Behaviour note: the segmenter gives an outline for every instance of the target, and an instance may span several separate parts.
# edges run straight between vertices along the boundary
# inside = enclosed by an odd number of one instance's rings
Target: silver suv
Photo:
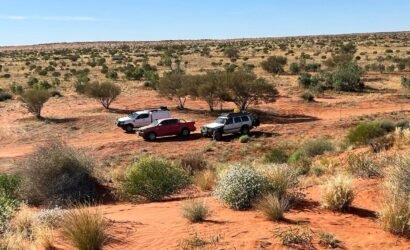
[[[260,125],[260,121],[251,114],[247,112],[236,112],[230,113],[222,114],[213,122],[205,125],[201,127],[201,134],[206,137],[210,137],[216,140],[221,140],[224,133],[225,134],[233,134],[237,133],[244,134],[249,134],[250,130]]]

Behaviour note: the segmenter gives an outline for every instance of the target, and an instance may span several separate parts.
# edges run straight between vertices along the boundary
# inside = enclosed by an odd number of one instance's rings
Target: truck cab
[[[125,117],[118,118],[116,123],[118,127],[120,127],[128,133],[130,133],[136,128],[138,128],[146,126],[157,120],[171,117],[171,114],[169,110],[165,107],[161,107],[158,109],[149,109],[140,111],[136,111],[129,114]]]

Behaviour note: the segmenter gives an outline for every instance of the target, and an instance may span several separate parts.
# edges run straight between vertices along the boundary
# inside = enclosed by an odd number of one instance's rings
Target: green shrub
[[[292,164],[296,162],[304,157],[306,157],[306,156],[303,150],[298,150],[294,151],[289,157],[288,162],[290,164]]]
[[[216,197],[233,209],[242,210],[250,208],[255,200],[264,190],[264,179],[262,175],[257,172],[254,168],[250,167],[237,165],[238,166],[232,166],[223,173],[217,184],[215,192]]]
[[[241,137],[240,135],[239,141],[242,143],[246,143],[250,141],[250,139],[249,135],[242,135]]]
[[[119,96],[121,92],[121,88],[117,85],[113,83],[109,82],[104,82],[100,83],[96,82],[91,83],[87,84],[85,91],[86,94],[91,97],[97,99],[101,103],[104,108],[109,109],[110,106],[113,101]]]
[[[296,170],[297,175],[305,175],[309,173],[312,165],[312,160],[308,157],[302,157],[296,161],[289,164]]]
[[[189,184],[189,179],[182,169],[176,167],[168,160],[151,156],[147,156],[141,158],[132,165],[126,176],[124,187],[126,192],[132,195],[139,195],[151,201],[160,201],[165,197],[175,193]]]
[[[349,154],[347,159],[348,165],[348,170],[353,174],[360,177],[366,178],[377,177],[381,175],[381,166],[374,161],[369,154]]]
[[[401,235],[410,236],[410,205],[409,201],[410,197],[410,158],[406,156],[396,156],[385,171],[384,190],[384,199],[378,212],[378,216],[383,228],[387,231]]]
[[[402,77],[401,79],[401,83],[402,87],[406,89],[410,89],[410,78],[406,77]]]
[[[301,69],[300,68],[299,64],[295,63],[291,63],[289,68],[290,72],[295,75],[299,74]]]
[[[302,99],[306,102],[314,102],[315,98],[313,94],[309,91],[305,91],[301,96]]]
[[[264,162],[269,163],[286,163],[289,157],[288,154],[284,148],[280,147],[273,147],[264,157]]]
[[[380,121],[376,121],[376,122],[383,130],[387,132],[391,132],[394,131],[396,126],[395,125],[392,121],[388,120],[382,120]]]
[[[396,156],[392,161],[388,167],[385,172],[385,187],[387,191],[391,194],[407,196],[410,196],[410,157],[406,156]]]
[[[402,129],[405,129],[410,128],[410,120],[402,120],[398,122],[397,121],[396,127],[398,127]]]
[[[69,240],[72,245],[76,248],[80,250],[92,250],[101,249],[107,239],[106,229],[107,227],[107,223],[103,216],[102,212],[98,211],[99,210],[94,211],[90,208],[78,207],[80,208],[71,209],[66,213],[62,222],[61,228],[62,235]]]
[[[0,234],[4,233],[8,228],[8,223],[9,221],[12,217],[14,213],[17,209],[19,205],[18,201],[12,198],[6,196],[0,195]]]
[[[347,143],[351,145],[358,145],[367,144],[373,139],[383,136],[385,132],[380,126],[380,125],[374,122],[369,122],[367,123],[361,123],[359,124],[355,127],[349,130],[349,131],[346,137]]]
[[[286,66],[287,60],[287,58],[282,56],[270,56],[265,60],[261,62],[261,65],[264,70],[270,73],[278,74],[283,72],[284,70],[283,68],[285,64]]]
[[[190,221],[194,223],[204,221],[209,214],[209,210],[207,206],[204,201],[195,200],[191,200],[187,202],[182,206],[182,213],[183,217]]]
[[[311,157],[324,154],[326,152],[332,151],[334,150],[334,146],[333,145],[329,140],[325,139],[312,139],[304,142],[303,146],[302,144],[302,149],[306,156]]]
[[[286,164],[267,164],[258,167],[259,174],[261,173],[265,180],[265,192],[272,193],[276,195],[280,199],[286,196],[290,188],[295,187],[298,181],[297,178],[298,175],[294,168],[291,167]]]
[[[311,86],[315,85],[315,84],[311,75],[307,73],[303,73],[305,74],[301,74],[298,78],[298,82],[301,87],[306,89],[311,87]]]
[[[360,78],[362,71],[360,67],[355,63],[345,63],[347,64],[342,64],[337,66],[336,70],[332,75],[331,81],[333,89],[341,91],[362,91],[364,87],[364,85]]]
[[[325,170],[322,166],[318,165],[313,165],[310,170],[311,173],[317,177],[319,177],[323,175],[326,171]]]
[[[24,104],[28,111],[34,114],[37,118],[41,118],[41,111],[45,103],[49,100],[50,96],[50,94],[47,90],[39,89],[40,90],[34,89],[30,89],[32,90],[25,91],[21,96],[21,100]]]
[[[19,176],[12,174],[0,174],[0,196],[3,196],[15,199],[18,195],[19,190],[21,183],[21,179]]]
[[[40,147],[33,153],[29,156],[27,160],[21,162],[20,167],[23,180],[21,187],[22,191],[22,195],[29,203],[36,204],[45,204],[52,203],[63,204],[69,202],[97,200],[100,196],[98,189],[99,184],[94,175],[95,162],[84,153],[70,147],[59,141],[51,141]]]
[[[341,241],[336,238],[333,234],[325,232],[320,232],[319,235],[319,244],[324,246],[328,248],[341,248],[342,246],[342,245]]]
[[[341,211],[348,209],[353,201],[354,197],[352,186],[352,178],[348,177],[349,176],[338,174],[340,175],[330,177],[322,186],[322,193],[323,207],[330,209],[330,210]]]
[[[14,82],[9,86],[11,92],[14,94],[21,95],[24,91],[23,86]]]
[[[410,209],[409,196],[399,195],[392,195],[394,196],[389,196],[384,200],[380,209],[378,212],[378,216],[382,226],[384,230],[388,231],[392,233],[401,235],[410,236]]]
[[[313,237],[311,232],[312,231],[307,228],[295,227],[291,227],[287,228],[279,228],[274,231],[274,236],[279,239],[282,245],[296,249],[314,249],[312,243]]]
[[[270,220],[276,221],[281,220],[284,218],[284,212],[288,209],[290,204],[288,199],[285,197],[279,198],[277,195],[269,193],[259,198],[256,204],[256,208],[260,211]]]

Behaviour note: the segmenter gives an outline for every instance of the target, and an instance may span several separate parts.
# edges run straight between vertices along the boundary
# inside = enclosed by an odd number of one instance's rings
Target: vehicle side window
[[[169,125],[169,120],[164,120],[166,121],[162,121],[161,124],[163,126]]]
[[[235,117],[234,119],[235,123],[241,123],[241,118],[239,117]]]
[[[245,122],[249,121],[249,117],[248,116],[244,116],[242,117],[241,117],[243,122]]]
[[[137,119],[144,119],[149,117],[149,114],[143,114],[139,115]]]
[[[225,125],[229,125],[233,123],[233,118],[229,118],[229,120],[228,118],[226,122]]]
[[[178,120],[176,119],[171,119],[173,120],[168,120],[168,124],[174,124],[178,123]]]

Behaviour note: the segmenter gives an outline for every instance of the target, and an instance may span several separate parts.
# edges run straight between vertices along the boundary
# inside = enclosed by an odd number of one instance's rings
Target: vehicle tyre
[[[127,133],[132,133],[134,131],[134,127],[130,124],[129,124],[125,126],[124,129]]]
[[[156,134],[154,132],[150,132],[147,136],[147,139],[150,141],[152,141],[156,139]]]
[[[213,140],[220,141],[222,138],[222,133],[218,131],[214,131],[212,138]]]
[[[190,135],[190,133],[189,129],[185,128],[183,128],[181,132],[181,136],[186,137]]]
[[[241,129],[241,134],[244,135],[248,135],[250,130],[249,131],[249,127],[247,126],[243,126]]]

